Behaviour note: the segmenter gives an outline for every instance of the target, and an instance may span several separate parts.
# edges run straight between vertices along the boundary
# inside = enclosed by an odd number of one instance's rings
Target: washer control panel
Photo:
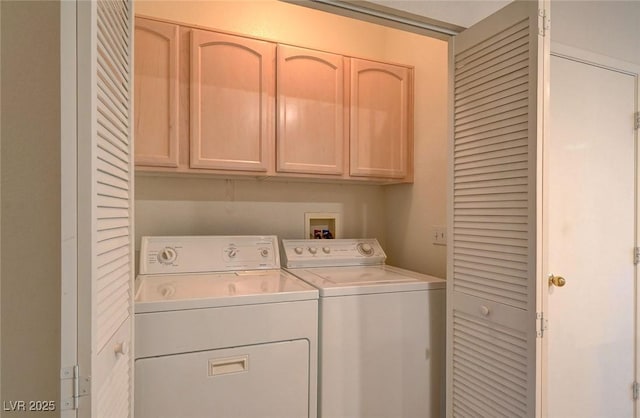
[[[282,254],[283,266],[289,268],[331,266],[349,266],[385,264],[386,255],[376,239],[345,239],[315,240],[310,239],[306,240],[282,240]]]
[[[280,269],[278,241],[276,236],[156,236],[154,237],[142,237],[140,255],[140,274],[191,273],[245,270]]]

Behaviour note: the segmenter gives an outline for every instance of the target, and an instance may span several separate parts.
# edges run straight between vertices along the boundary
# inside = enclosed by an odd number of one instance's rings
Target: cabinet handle
[[[117,356],[129,354],[129,344],[126,342],[118,342],[114,347],[114,351]]]

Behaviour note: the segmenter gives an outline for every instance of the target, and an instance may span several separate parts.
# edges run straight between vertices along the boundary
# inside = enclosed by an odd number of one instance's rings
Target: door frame
[[[635,80],[635,112],[640,111],[640,66],[635,64],[613,58],[564,44],[552,41],[550,51],[552,56],[559,57],[632,76]],[[635,241],[634,246],[640,246],[640,171],[638,166],[640,162],[640,147],[638,143],[640,130],[636,129],[634,134],[635,138],[635,220],[634,231]],[[549,272],[547,250],[549,246],[547,241],[548,235],[547,224],[543,214],[542,230],[542,265],[540,282],[542,305],[542,312],[548,312],[549,298],[546,284],[547,276]],[[635,332],[634,345],[635,359],[634,374],[636,382],[640,382],[640,366],[638,362],[640,357],[640,311],[638,307],[640,300],[640,286],[638,286],[638,269],[636,265],[634,274],[635,284]],[[543,338],[541,350],[541,406],[542,416],[546,416],[548,412],[547,396],[548,382],[548,371],[547,367],[548,351],[548,338]],[[549,176],[543,175],[542,180],[543,196],[542,209],[543,213],[548,213],[549,203],[545,196],[548,189]],[[634,403],[634,417],[638,418],[640,414],[638,402]],[[545,126],[545,138],[550,139],[549,126],[548,122]],[[550,103],[550,89],[546,89],[545,100]],[[543,143],[543,163],[546,156],[546,149]],[[553,321],[553,318],[545,317],[546,321]]]
[[[61,95],[61,264],[61,360],[60,413],[61,418],[76,418],[77,409],[71,409],[65,403],[73,398],[73,376],[63,375],[63,370],[68,370],[78,363],[78,334],[77,330],[78,312],[78,247],[78,225],[77,216],[78,212],[77,145],[77,7],[76,1],[63,1],[60,5],[60,54],[61,90],[67,93]]]

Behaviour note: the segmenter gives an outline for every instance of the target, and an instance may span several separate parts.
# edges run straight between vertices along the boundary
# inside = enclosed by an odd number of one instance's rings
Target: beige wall
[[[55,2],[4,1],[0,3],[1,11],[1,53],[2,57],[1,90],[1,207],[0,228],[2,232],[0,271],[1,277],[1,387],[0,400],[5,401],[53,400],[59,405],[60,336],[60,176],[59,4]],[[59,412],[49,413],[3,412],[3,416],[33,416],[37,417],[58,416]]]
[[[422,243],[431,225],[445,225],[446,127],[447,46],[445,42],[277,1],[182,1],[178,2],[138,0],[135,5],[137,14],[255,36],[270,40],[367,58],[396,62],[415,66],[416,105],[415,110],[416,176],[415,185],[378,186],[267,181],[232,181],[205,179],[155,179],[138,176],[136,186],[136,234],[225,233],[274,233],[286,238],[302,238],[304,229],[304,212],[338,211],[342,213],[345,237],[378,237],[387,252],[391,263],[444,277],[446,260],[444,248]]]
[[[387,233],[386,247],[389,258],[388,262],[409,269],[443,278],[446,278],[446,246],[433,244],[431,238],[432,226],[446,226],[447,170],[447,140],[448,90],[447,43],[433,40],[429,42],[422,36],[405,34],[404,36],[392,38],[388,48],[391,59],[411,56],[415,63],[415,143],[414,148],[415,170],[414,183],[410,185],[398,185],[386,188],[385,196]]]

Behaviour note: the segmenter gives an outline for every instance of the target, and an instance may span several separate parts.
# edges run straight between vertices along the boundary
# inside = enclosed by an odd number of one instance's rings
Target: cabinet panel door
[[[135,161],[136,165],[174,167],[178,167],[178,25],[138,18],[135,25],[134,104]]]
[[[193,29],[191,41],[191,94],[190,167],[195,168],[254,171],[267,172],[271,167],[274,127],[275,44],[234,36]]]
[[[404,67],[358,59],[351,59],[351,105],[350,128],[350,175],[357,176],[392,178],[405,178],[409,173],[409,161],[411,86],[411,69]]]
[[[344,174],[345,116],[344,57],[338,55],[289,46],[278,45],[277,84],[278,96],[277,171],[288,172],[318,174]]]

